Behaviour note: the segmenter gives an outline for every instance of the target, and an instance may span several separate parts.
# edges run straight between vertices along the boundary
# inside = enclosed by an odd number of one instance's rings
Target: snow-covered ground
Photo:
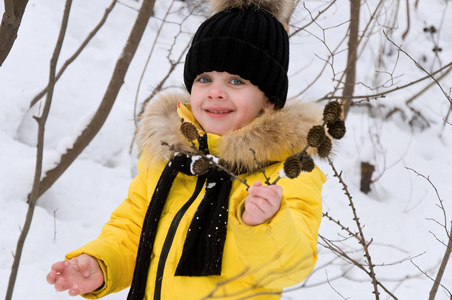
[[[432,81],[428,79],[420,83],[389,94],[385,97],[361,102],[372,106],[354,106],[347,118],[347,134],[339,144],[333,159],[353,198],[367,241],[373,240],[369,248],[379,281],[400,299],[426,299],[433,283],[423,272],[434,279],[446,248],[447,238],[443,225],[449,228],[452,217],[452,124],[443,124],[451,105],[439,87],[435,85],[411,103],[412,109],[408,109],[405,102]],[[183,2],[156,1],[155,16],[151,20],[111,113],[101,131],[59,180],[39,199],[30,232],[26,241],[14,292],[13,299],[70,299],[66,293],[58,293],[44,280],[51,264],[63,258],[65,253],[95,238],[113,210],[126,196],[128,185],[136,173],[136,153],[130,150],[134,129],[134,103],[137,96],[139,104],[166,74],[168,68],[167,53],[179,28],[177,24],[167,24],[162,29],[138,93],[139,80],[155,38],[169,5],[173,3],[171,19],[177,21],[185,16],[178,10]],[[14,47],[0,70],[0,229],[0,291],[6,293],[16,243],[27,212],[26,198],[31,188],[35,166],[37,125],[32,116],[42,113],[44,99],[29,110],[30,101],[47,83],[50,58],[56,42],[65,1],[45,0],[31,0],[28,4]],[[109,82],[115,63],[120,54],[135,19],[140,2],[126,0],[118,3],[104,26],[76,61],[69,67],[56,86],[49,118],[46,125],[44,170],[50,169],[79,134],[97,108]],[[334,89],[346,62],[346,44],[335,50],[347,27],[349,1],[337,0],[326,16],[322,16],[297,37],[291,39],[291,95],[296,95],[312,82],[322,70],[330,50],[335,53],[333,65],[325,68],[319,78],[301,97],[315,101]],[[401,3],[391,39],[430,72],[451,62],[452,50],[451,7],[446,0],[420,0],[417,10],[411,2],[409,33],[403,41],[401,37],[407,26],[405,7]],[[427,75],[406,55],[396,50],[383,34],[383,27],[393,19],[393,8],[397,1],[387,1],[376,26],[370,27],[366,33],[372,37],[359,56],[356,95],[369,95],[386,89],[370,90],[365,86],[386,86],[388,90],[405,85]],[[339,258],[330,251],[320,246],[316,271],[298,288],[285,292],[284,299],[373,299],[371,279],[363,271]],[[59,67],[71,55],[101,18],[110,0],[74,1],[68,28],[59,62]],[[357,232],[348,200],[328,163],[318,162],[328,178],[323,190],[324,212]],[[334,223],[324,218],[320,232],[322,236],[335,241],[355,260],[364,262],[362,248]],[[361,161],[368,161],[376,166],[370,193],[366,195],[359,191]],[[186,20],[171,59],[175,60],[202,18],[198,17]],[[369,1],[362,6],[362,30],[377,4]],[[300,27],[309,22],[309,14],[300,6],[293,16]],[[318,1],[305,1],[314,18],[327,5]],[[448,264],[441,283],[452,292],[452,263]],[[180,64],[166,85],[181,84],[182,69]],[[451,95],[452,75],[440,81],[445,92]],[[386,48],[381,66],[375,66],[382,44]],[[449,299],[447,293],[440,287],[436,299]],[[125,299],[127,290],[105,298]],[[434,40],[442,49],[436,57],[433,51]],[[442,199],[446,214],[439,208],[440,202],[436,190]],[[432,26],[438,29],[436,33],[424,32]],[[380,287],[381,299],[390,299]],[[429,178],[434,186],[414,171]],[[386,115],[394,108],[399,108],[393,115]]]

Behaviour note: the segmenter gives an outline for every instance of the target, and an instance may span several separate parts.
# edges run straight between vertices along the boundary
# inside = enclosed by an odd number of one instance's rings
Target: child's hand
[[[82,254],[68,261],[63,261],[53,264],[50,272],[46,277],[48,284],[54,284],[57,291],[63,291],[68,290],[69,295],[74,296],[91,292],[99,288],[104,282],[103,274],[96,260],[92,257],[86,254]]]
[[[245,200],[245,209],[242,215],[242,219],[245,224],[250,226],[255,225],[261,224],[271,218],[276,214],[280,207],[282,195],[282,190],[281,186],[277,185],[271,185],[263,186],[261,182],[256,181],[253,186],[248,189],[249,195]]]

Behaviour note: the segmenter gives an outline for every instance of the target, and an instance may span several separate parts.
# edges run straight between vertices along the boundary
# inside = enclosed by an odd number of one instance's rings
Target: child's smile
[[[219,72],[213,71],[204,73],[198,76],[194,82],[191,94],[190,100],[194,116],[206,132],[222,135],[229,131],[236,130],[248,124],[265,109],[272,109],[274,104],[268,101],[264,93],[256,86],[247,80],[242,79],[240,76],[230,74],[226,72]]]

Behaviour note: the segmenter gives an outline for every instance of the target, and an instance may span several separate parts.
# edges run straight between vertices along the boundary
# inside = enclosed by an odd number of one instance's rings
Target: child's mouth
[[[232,112],[231,110],[206,110],[206,112],[214,114],[226,114]]]

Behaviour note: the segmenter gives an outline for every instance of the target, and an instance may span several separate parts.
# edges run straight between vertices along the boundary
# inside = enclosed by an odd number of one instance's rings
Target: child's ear
[[[264,104],[263,109],[266,110],[270,110],[274,109],[275,104],[267,99],[267,100]]]

